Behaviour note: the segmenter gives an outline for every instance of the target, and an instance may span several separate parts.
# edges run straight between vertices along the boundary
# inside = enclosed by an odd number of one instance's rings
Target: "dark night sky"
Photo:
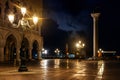
[[[53,33],[57,35],[57,34],[63,36],[61,35],[65,35],[61,33],[63,33],[71,31],[75,31],[73,32],[80,31],[84,31],[87,35],[90,43],[87,44],[92,44],[92,30],[93,26],[92,21],[92,17],[89,15],[93,12],[100,12],[101,14],[99,18],[99,24],[98,22],[99,32],[99,48],[102,48],[104,50],[115,50],[119,52],[119,46],[120,42],[119,36],[120,22],[119,2],[118,2],[115,0],[109,1],[111,0],[43,0],[43,7],[43,15],[44,17],[50,19],[48,20],[52,20],[52,25],[57,28],[58,31],[55,31],[58,33],[56,33],[52,30],[57,30],[55,29],[50,29],[50,32],[48,28],[47,32],[48,31],[47,33],[51,33],[48,35],[52,35],[52,31],[53,31]],[[45,26],[49,26],[49,23],[51,22],[45,20],[44,27],[46,23],[47,25]],[[45,34],[47,35],[49,34]],[[55,44],[57,44],[56,42]],[[90,45],[89,47],[91,47]],[[46,28],[47,30],[47,27]]]

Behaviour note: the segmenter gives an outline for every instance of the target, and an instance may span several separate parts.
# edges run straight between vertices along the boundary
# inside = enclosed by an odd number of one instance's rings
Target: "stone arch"
[[[38,56],[39,52],[38,54],[39,46],[38,41],[36,40],[34,40],[32,46],[33,47],[32,50],[32,59],[38,59]]]
[[[16,32],[10,32],[6,34],[4,40],[6,40],[7,39],[9,35],[13,35],[15,38],[17,42],[16,45],[18,48],[20,45],[21,36]],[[16,33],[17,33],[17,34],[16,35]]]
[[[12,34],[8,36],[5,43],[4,52],[4,60],[7,61],[12,61],[13,62],[15,58],[16,60],[16,47],[17,41],[14,35],[13,36]]]
[[[20,57],[24,57],[25,59],[29,59],[29,51],[28,53],[29,49],[29,44],[30,46],[29,41],[26,37],[24,37],[21,44],[20,53]]]

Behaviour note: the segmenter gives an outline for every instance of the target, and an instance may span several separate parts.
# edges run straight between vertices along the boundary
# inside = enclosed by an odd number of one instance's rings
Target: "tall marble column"
[[[97,57],[98,45],[98,18],[100,15],[100,13],[91,13],[91,15],[93,19],[93,57]]]

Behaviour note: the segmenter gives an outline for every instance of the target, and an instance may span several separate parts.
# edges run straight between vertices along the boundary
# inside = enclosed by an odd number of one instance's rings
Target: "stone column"
[[[29,58],[31,61],[32,57],[32,48],[29,48]]]
[[[4,22],[5,16],[5,2],[7,1],[0,1],[2,2],[1,5],[1,13],[0,17],[2,18],[2,24]]]
[[[3,40],[0,36],[0,61],[3,62],[4,60],[4,50],[5,44],[5,40]]]
[[[39,30],[38,30],[41,37],[41,26],[39,24]]]
[[[38,56],[38,60],[42,59],[41,54],[41,50],[39,48],[37,52]]]
[[[3,62],[4,60],[4,47],[0,46],[0,62]]]
[[[39,55],[39,59],[42,59],[42,55],[43,43],[43,37],[41,37],[39,41],[40,41],[39,44],[40,44],[39,47],[39,52],[38,50]]]
[[[93,57],[97,57],[98,45],[98,18],[100,14],[101,13],[91,13],[91,15],[93,19]]]
[[[20,47],[17,47],[16,50],[16,59],[19,63],[20,59]]]

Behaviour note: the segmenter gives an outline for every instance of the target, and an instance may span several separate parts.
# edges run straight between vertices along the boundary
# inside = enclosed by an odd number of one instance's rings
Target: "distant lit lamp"
[[[102,57],[103,50],[100,48],[98,51],[98,57]]]
[[[80,49],[84,48],[85,46],[85,44],[80,41],[78,41],[75,45],[77,49],[77,53],[75,54],[79,55],[80,53],[79,54]]]
[[[84,48],[85,46],[85,44],[80,41],[79,40],[76,44],[77,49]]]
[[[56,56],[58,56],[60,52],[61,51],[57,48],[57,50],[56,48],[54,52],[58,55]]]

